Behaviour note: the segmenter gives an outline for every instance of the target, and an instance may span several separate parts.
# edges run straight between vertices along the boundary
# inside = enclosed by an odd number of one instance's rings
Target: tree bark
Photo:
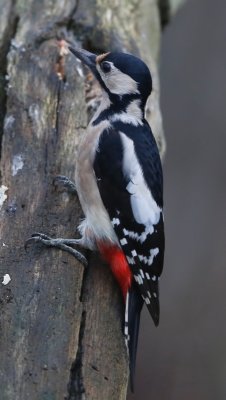
[[[70,55],[66,58],[64,77],[60,81],[56,73],[60,61],[55,39],[61,35],[92,51],[101,52],[114,50],[129,51],[141,56],[150,66],[153,77],[153,93],[147,106],[147,114],[158,142],[161,154],[166,150],[159,107],[159,85],[156,65],[158,57],[161,28],[160,23],[159,4],[158,0],[125,0],[115,3],[109,0],[45,1],[0,0],[0,52],[1,56],[0,81],[1,180],[0,187],[0,313],[0,383],[2,400],[47,400],[77,399],[120,400],[126,398],[128,375],[128,363],[122,330],[122,297],[108,267],[99,259],[98,254],[85,254],[90,259],[87,270],[70,255],[59,250],[33,246],[25,251],[24,242],[34,232],[43,232],[54,237],[74,237],[77,224],[82,215],[77,197],[57,189],[53,184],[53,178],[60,174],[68,176],[73,180],[76,166],[76,147],[86,127],[88,119],[99,101],[100,91],[89,73]],[[11,281],[5,285],[1,283],[5,274],[9,274]]]

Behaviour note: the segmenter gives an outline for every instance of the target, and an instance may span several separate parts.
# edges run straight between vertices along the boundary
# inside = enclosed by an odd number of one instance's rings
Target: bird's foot
[[[79,244],[79,240],[73,239],[55,238],[55,239],[48,236],[42,233],[34,233],[30,238],[26,240],[25,245],[25,249],[27,249],[28,245],[35,243],[40,243],[48,247],[55,247],[67,252],[71,254],[86,267],[88,264],[87,260],[84,255],[75,249],[71,247],[71,246]]]
[[[62,175],[59,175],[54,178],[53,183],[54,185],[60,188],[66,189],[69,193],[76,194],[77,194],[76,186],[74,182],[73,182],[68,178],[67,177]]]

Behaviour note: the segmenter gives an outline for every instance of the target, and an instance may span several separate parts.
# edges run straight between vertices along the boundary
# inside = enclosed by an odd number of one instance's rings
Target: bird
[[[72,246],[76,244],[90,250],[98,249],[102,257],[108,264],[121,290],[124,303],[124,329],[125,341],[129,356],[131,390],[134,391],[134,378],[141,309],[145,303],[156,327],[159,323],[159,280],[163,267],[165,242],[163,208],[163,177],[162,166],[157,145],[150,126],[145,118],[145,106],[148,98],[152,91],[152,78],[148,66],[139,58],[131,54],[122,52],[108,52],[97,55],[87,50],[73,46],[68,42],[68,50],[89,68],[99,83],[102,90],[102,99],[99,107],[92,118],[80,143],[77,156],[75,186],[68,180],[68,186],[76,190],[85,216],[78,228],[81,235],[81,239],[53,239],[43,234],[35,233],[28,241],[40,241],[49,246],[54,246],[70,252],[86,265],[86,258]]]

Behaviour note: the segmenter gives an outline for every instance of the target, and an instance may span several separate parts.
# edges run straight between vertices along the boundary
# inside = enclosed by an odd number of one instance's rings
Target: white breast
[[[109,216],[104,206],[99,192],[93,167],[93,164],[101,133],[110,126],[109,122],[104,121],[95,126],[89,125],[86,133],[80,145],[78,150],[76,174],[76,185],[80,202],[86,219],[80,224],[79,229],[83,237],[83,241],[88,243],[89,248],[94,247],[91,242],[95,242],[99,240],[107,240],[117,244],[118,242],[117,238],[111,224]]]

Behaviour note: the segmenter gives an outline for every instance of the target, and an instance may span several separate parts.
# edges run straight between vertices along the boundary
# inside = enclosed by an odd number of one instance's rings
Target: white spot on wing
[[[121,245],[123,246],[127,244],[128,243],[126,239],[127,238],[124,238],[120,240]]]
[[[136,258],[137,254],[136,250],[132,250],[132,251],[131,253],[134,258],[135,256]]]
[[[141,277],[144,279],[144,274],[142,270],[143,269],[139,269]]]
[[[142,294],[142,297],[146,304],[150,304],[150,299],[148,297],[144,297]]]
[[[138,274],[139,275],[134,275],[134,278],[136,282],[140,285],[144,284],[143,283],[143,280],[141,276]]]
[[[145,264],[152,265],[154,258],[159,252],[159,248],[154,248],[156,249],[151,249],[150,252],[150,257],[147,257],[142,255],[138,255],[139,260],[145,263]],[[150,277],[149,278],[150,280]]]
[[[134,259],[132,257],[126,256],[127,260],[129,264],[134,265],[135,263]]]
[[[112,221],[113,227],[115,225],[119,225],[120,224],[120,220],[117,218],[113,218]]]
[[[143,243],[146,239],[148,235],[153,233],[153,228],[152,226],[150,227],[146,227],[144,231],[139,235],[138,233],[131,231],[126,230],[128,229],[123,229],[123,233],[127,236],[140,242],[141,243]]]

